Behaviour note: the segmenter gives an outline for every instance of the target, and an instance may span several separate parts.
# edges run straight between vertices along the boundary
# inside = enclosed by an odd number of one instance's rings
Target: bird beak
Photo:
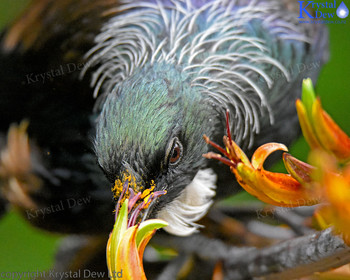
[[[131,175],[131,173],[127,171],[119,178],[115,182],[114,186],[112,190],[117,201],[116,208],[116,219],[120,209],[126,199],[128,199],[128,211],[129,215],[128,222],[128,227],[135,225],[144,221],[148,219],[150,214],[153,208],[156,203],[158,197],[166,194],[166,191],[154,191],[156,187],[154,181],[150,182],[148,187],[145,187],[145,185],[142,181],[136,180],[135,176]]]

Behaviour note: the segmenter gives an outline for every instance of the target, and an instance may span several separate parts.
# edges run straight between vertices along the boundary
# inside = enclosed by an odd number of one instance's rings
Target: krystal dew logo
[[[349,11],[347,7],[344,2],[340,2],[342,3],[337,7],[336,3],[336,1],[328,2],[317,3],[313,1],[298,1],[300,5],[299,13],[299,17],[298,18],[302,19],[306,18],[313,19],[326,19],[330,20],[335,18],[335,13],[338,17],[342,19],[346,18],[349,14]],[[315,10],[315,16],[311,15],[307,8],[311,8]],[[334,12],[335,7],[336,11]]]

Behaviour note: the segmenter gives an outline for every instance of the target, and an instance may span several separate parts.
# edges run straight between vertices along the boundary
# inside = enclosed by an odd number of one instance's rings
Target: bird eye
[[[176,165],[180,160],[182,156],[183,147],[182,146],[180,142],[176,139],[173,144],[170,155],[169,160],[169,164],[172,165]]]

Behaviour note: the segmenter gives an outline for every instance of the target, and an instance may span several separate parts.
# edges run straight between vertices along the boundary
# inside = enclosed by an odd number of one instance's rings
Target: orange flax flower
[[[335,156],[319,151],[313,151],[311,154],[311,160],[318,168],[314,175],[315,179],[323,188],[323,196],[325,203],[316,210],[315,217],[322,229],[330,226],[334,226],[334,233],[341,234],[345,242],[350,246],[350,165],[340,167]]]
[[[344,162],[350,160],[350,139],[346,134],[333,120],[323,109],[321,103],[320,99],[315,97],[315,95],[311,79],[307,79],[303,81],[302,92],[302,100],[298,99],[296,102],[296,106],[300,124],[304,137],[312,149],[321,149],[331,153],[336,156],[339,161]]]
[[[227,134],[224,138],[225,149],[212,142],[208,137],[204,136],[205,141],[221,152],[226,158],[218,154],[210,152],[203,157],[216,159],[224,163],[229,166],[231,170],[235,175],[238,182],[247,192],[264,202],[277,206],[288,207],[293,207],[307,205],[313,205],[318,203],[318,199],[315,195],[315,191],[311,189],[308,185],[300,182],[301,178],[310,176],[312,168],[292,160],[289,156],[287,166],[289,163],[291,170],[295,170],[296,178],[289,174],[271,172],[264,169],[263,165],[267,157],[273,152],[278,150],[287,151],[286,145],[275,143],[270,143],[263,145],[256,150],[253,155],[250,162],[248,158],[236,143],[232,140],[229,128],[229,115],[227,111],[226,119],[227,127]],[[295,167],[292,166],[292,162],[304,173],[302,177]]]
[[[322,190],[322,197],[325,204],[321,206],[316,210],[315,217],[321,227],[325,228],[333,225],[335,233],[342,235],[345,242],[350,246],[350,167],[349,163],[350,157],[350,139],[346,134],[323,109],[319,98],[316,99],[311,79],[307,79],[303,81],[302,100],[296,100],[296,106],[301,127],[305,138],[312,150],[310,160],[318,168],[313,174],[313,180],[314,184],[318,184]]]
[[[216,159],[229,166],[231,170],[235,175],[239,184],[249,193],[266,203],[278,206],[289,207],[308,205],[313,205],[323,201],[324,204],[317,209],[315,216],[321,227],[325,228],[333,225],[336,233],[342,234],[345,242],[350,246],[350,139],[322,108],[320,98],[316,99],[311,79],[303,80],[302,94],[302,100],[295,101],[300,124],[304,136],[311,148],[311,162],[315,167],[301,161],[286,153],[283,154],[284,164],[289,174],[275,173],[264,170],[263,165],[267,157],[276,150],[288,151],[284,144],[270,143],[263,145],[256,150],[250,162],[244,153],[230,136],[228,111],[226,116],[227,128],[227,134],[224,138],[225,149],[212,142],[208,137],[204,136],[205,141],[219,151],[222,155],[210,152],[203,157]]]
[[[145,248],[157,229],[167,226],[165,221],[158,219],[152,219],[144,221],[136,225],[136,219],[141,210],[147,208],[154,199],[159,196],[165,194],[163,191],[153,192],[147,189],[142,193],[135,194],[131,193],[128,198],[123,198],[129,187],[129,179],[126,179],[116,207],[116,221],[112,232],[109,237],[106,250],[107,265],[109,272],[109,276],[112,280],[120,278],[130,280],[138,279],[141,280],[146,280],[146,276],[143,267],[142,259]],[[119,212],[119,207],[122,200],[123,203]],[[130,213],[130,218],[127,217]]]
[[[325,194],[326,198],[329,203],[329,207],[330,219],[334,227],[335,232],[342,235],[345,242],[350,246],[350,167],[347,167],[340,176],[336,174],[329,172],[325,174],[324,178],[325,190]]]

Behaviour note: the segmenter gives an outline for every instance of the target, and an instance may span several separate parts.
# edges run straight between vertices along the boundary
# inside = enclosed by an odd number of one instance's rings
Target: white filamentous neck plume
[[[89,66],[99,65],[92,78],[92,84],[95,88],[95,97],[101,91],[105,94],[112,92],[116,85],[133,74],[135,70],[156,63],[172,64],[191,77],[191,86],[198,87],[205,99],[215,104],[223,113],[228,106],[232,113],[232,126],[234,122],[233,136],[238,143],[243,139],[249,139],[251,147],[254,135],[260,132],[260,119],[266,114],[272,124],[274,119],[272,106],[278,92],[270,90],[275,82],[271,75],[278,73],[288,82],[291,78],[288,71],[276,57],[276,51],[268,40],[277,37],[292,41],[309,42],[302,29],[298,27],[295,14],[282,13],[279,1],[228,1],[223,0],[203,1],[176,0],[160,1],[140,1],[128,0],[122,2],[115,15],[103,28],[101,32],[96,38],[96,46],[86,55],[89,59]],[[269,36],[255,36],[251,28],[252,24],[265,26],[269,31]]]
[[[167,205],[157,214],[157,218],[167,221],[169,225],[164,229],[168,232],[175,235],[183,236],[187,236],[195,233],[200,226],[196,222],[205,216],[213,202],[212,198],[215,196],[216,182],[217,176],[210,167],[209,169],[199,170],[191,183],[182,191],[178,197]]]

